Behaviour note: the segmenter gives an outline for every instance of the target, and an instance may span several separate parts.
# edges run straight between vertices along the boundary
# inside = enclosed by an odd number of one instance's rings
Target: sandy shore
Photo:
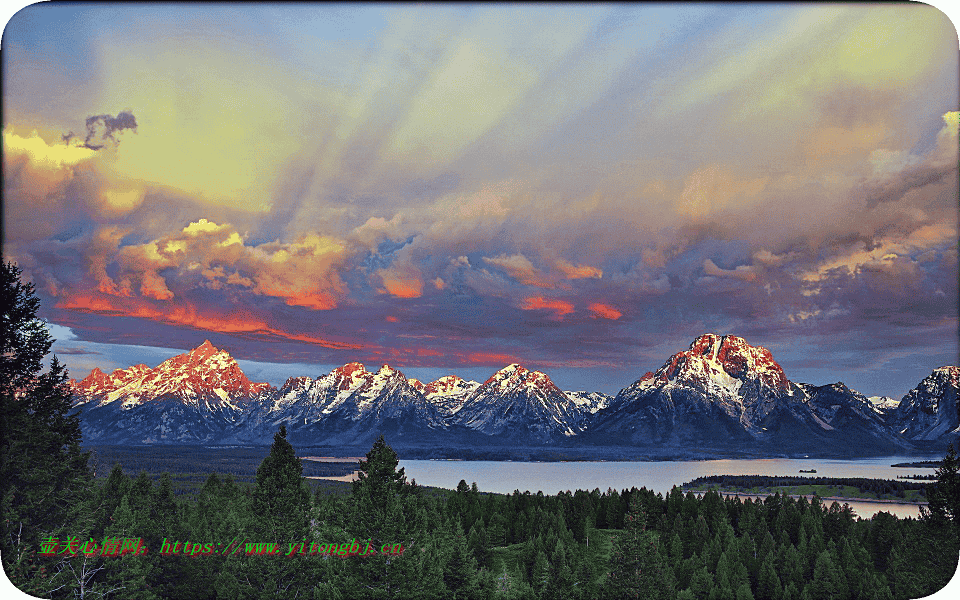
[[[350,474],[343,476],[330,476],[326,477],[322,476],[307,476],[306,479],[326,480],[347,482],[351,482],[357,479],[358,471],[355,471]]]
[[[357,462],[361,460],[365,459],[365,457],[325,457],[305,456],[300,457],[300,459],[305,460],[309,460],[319,462]]]

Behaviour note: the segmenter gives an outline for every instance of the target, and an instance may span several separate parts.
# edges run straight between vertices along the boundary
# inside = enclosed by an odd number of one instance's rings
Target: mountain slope
[[[792,383],[766,348],[752,346],[738,336],[707,334],[697,337],[687,350],[676,353],[661,367],[621,391],[608,408],[597,412],[590,430],[590,440],[600,444],[604,438],[634,445],[656,445],[677,448],[751,449],[764,448],[790,452],[850,450],[848,440],[858,439],[857,451],[879,451],[905,447],[907,443],[885,429],[882,420],[863,397],[840,384],[820,387]]]
[[[903,397],[891,419],[898,432],[909,439],[928,441],[951,438],[960,435],[960,402],[958,402],[958,390],[960,390],[960,367],[946,366],[935,370]]]
[[[269,402],[258,406],[248,421],[261,437],[275,430],[280,423],[286,423],[290,440],[308,444],[357,444],[383,433],[407,434],[412,437],[423,437],[430,430],[443,430],[444,424],[440,409],[428,401],[401,372],[385,365],[376,372],[368,372],[361,363],[349,363],[316,380],[304,377],[289,379]]]
[[[81,424],[85,441],[104,443],[175,443],[216,442],[229,435],[248,410],[273,389],[269,384],[250,382],[233,357],[205,341],[202,345],[186,353],[171,358],[152,369],[142,365],[116,370],[109,377],[96,368],[85,380],[70,382],[75,398],[74,405],[81,408]]]
[[[505,436],[516,440],[547,441],[562,436],[574,436],[585,428],[588,411],[561,391],[544,373],[529,370],[517,364],[511,364],[497,372],[475,390],[467,399],[460,410],[453,415],[452,422],[488,435]]]

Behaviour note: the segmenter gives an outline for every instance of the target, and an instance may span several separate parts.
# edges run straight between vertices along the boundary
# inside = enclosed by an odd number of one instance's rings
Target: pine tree
[[[468,547],[466,539],[459,517],[456,517],[447,541],[442,548],[442,555],[446,557],[443,573],[443,577],[447,590],[446,597],[453,599],[470,598],[474,596],[478,582],[476,561]]]
[[[538,596],[542,596],[550,580],[550,566],[545,554],[542,550],[537,552],[533,567],[531,579],[531,584]]]
[[[304,486],[303,467],[293,448],[286,438],[286,428],[282,424],[276,434],[269,454],[257,469],[253,508],[265,536],[264,541],[290,541],[302,539],[307,533],[307,512],[310,505],[310,497],[308,489]]]
[[[758,600],[781,600],[783,592],[781,581],[776,572],[773,559],[773,552],[769,552],[762,561],[759,573],[757,585],[757,592],[756,596]]]
[[[309,531],[310,492],[302,476],[302,465],[286,437],[286,428],[282,424],[275,436],[269,453],[258,467],[251,505],[254,521],[237,534],[245,535],[249,541],[275,543],[283,547],[287,544],[307,539]],[[241,557],[244,562],[243,577],[237,577],[242,596],[249,595],[265,598],[305,595],[316,585],[314,581],[308,582],[301,578],[308,564],[303,554],[275,559],[268,557]],[[179,590],[173,597],[186,597],[188,590]],[[223,581],[228,588],[232,582]]]
[[[826,600],[838,600],[845,597],[846,584],[838,567],[836,556],[828,550],[824,550],[818,556],[815,563],[813,580],[809,583],[811,595],[815,598]]]
[[[960,459],[955,452],[953,444],[949,444],[947,453],[936,472],[937,482],[931,486],[928,492],[929,508],[929,513],[924,514],[925,518],[932,518],[950,522],[960,531]]]
[[[396,453],[385,441],[382,434],[367,454],[365,460],[361,460],[358,466],[357,479],[353,482],[352,497],[353,510],[350,526],[358,538],[371,539],[374,544],[393,543],[401,541],[398,537],[405,528],[402,517],[401,496],[412,493],[412,487],[407,484],[403,468],[397,469],[399,461]]]
[[[653,533],[645,530],[646,516],[641,505],[638,493],[630,493],[629,509],[624,519],[625,529],[615,543],[611,558],[611,569],[608,579],[608,591],[604,595],[617,598],[638,598],[652,599],[673,597],[673,573],[666,567],[666,562],[658,548],[658,537]]]
[[[698,599],[703,599],[707,598],[711,590],[715,585],[713,577],[705,566],[695,572],[691,578],[689,588]]]
[[[157,600],[159,597],[153,588],[153,580],[155,568],[153,557],[143,551],[138,545],[135,551],[107,560],[105,582],[111,587],[121,590],[120,594],[149,600]],[[106,528],[105,537],[109,538],[137,540],[142,541],[141,535],[149,516],[146,510],[134,510],[129,496],[124,496],[112,516],[110,525]],[[150,548],[144,542],[143,547]]]
[[[54,587],[46,573],[39,572],[51,568],[50,561],[34,560],[41,540],[86,534],[92,525],[92,478],[87,468],[88,454],[80,452],[81,435],[78,416],[70,414],[71,394],[66,384],[67,372],[54,355],[47,371],[43,372],[43,362],[54,341],[46,327],[37,317],[40,303],[33,284],[20,281],[21,271],[14,264],[5,262],[0,265],[0,393],[0,517],[0,553],[3,568],[13,583],[25,591],[39,595]]]

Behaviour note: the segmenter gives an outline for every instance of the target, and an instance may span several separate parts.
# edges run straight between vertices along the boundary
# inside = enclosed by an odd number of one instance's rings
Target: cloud
[[[228,314],[222,314],[212,311],[205,311],[191,304],[181,303],[158,306],[137,298],[114,298],[79,295],[65,299],[58,303],[57,307],[87,313],[96,313],[111,316],[135,317],[166,324],[191,327],[203,331],[210,331],[231,334],[254,334],[270,338],[305,342],[332,349],[360,349],[361,345],[328,339],[307,333],[294,333],[275,327],[256,317],[248,311],[235,309]]]
[[[423,295],[423,282],[421,278],[420,273],[416,268],[410,265],[398,265],[387,269],[378,270],[376,274],[380,277],[383,287],[383,292],[395,297],[402,298],[417,298]]]
[[[594,278],[599,280],[602,276],[602,270],[598,268],[585,265],[575,265],[561,259],[554,264],[562,271],[567,279]]]
[[[946,178],[956,180],[958,157],[958,123],[960,112],[953,111],[943,115],[944,126],[937,135],[935,148],[925,156],[918,156],[910,151],[879,148],[872,151],[868,159],[874,171],[861,183],[861,192],[869,208],[881,202],[900,201],[908,191],[940,182]]]
[[[114,134],[129,129],[137,132],[137,122],[135,116],[129,111],[121,111],[115,118],[107,114],[87,117],[85,124],[87,134],[79,147],[95,151],[100,150],[104,147],[104,143],[97,144],[91,143],[93,139],[102,142],[109,140],[115,144],[119,144],[119,140],[115,139]],[[63,141],[69,145],[75,135],[72,131],[62,136]]]
[[[76,165],[93,157],[95,153],[92,149],[64,144],[49,144],[41,138],[34,129],[28,137],[21,137],[8,128],[4,130],[3,135],[4,152],[8,159],[14,159],[18,155],[27,155],[34,166],[47,169],[60,169],[64,167]]]
[[[703,263],[703,268],[706,275],[716,277],[729,277],[739,279],[745,281],[755,281],[757,278],[756,268],[748,265],[741,265],[729,270],[720,268],[711,259],[705,259]]]
[[[593,314],[593,318],[602,318],[612,320],[617,320],[621,317],[623,313],[615,308],[609,305],[601,303],[593,303],[588,306],[588,308]]]
[[[769,7],[758,13],[738,7],[594,7],[373,9],[373,25],[336,13],[357,37],[325,38],[330,14],[305,10],[279,27],[282,41],[262,29],[267,13],[201,11],[185,22],[159,9],[154,20],[97,20],[100,33],[88,41],[98,51],[78,57],[90,72],[54,71],[40,45],[24,43],[4,72],[38,93],[5,90],[4,255],[16,258],[83,336],[129,335],[113,316],[139,317],[142,329],[159,332],[221,327],[239,339],[272,342],[299,361],[319,350],[299,336],[364,347],[316,346],[330,351],[402,360],[469,363],[481,340],[517,357],[570,365],[571,352],[593,364],[632,364],[657,341],[664,353],[704,330],[754,331],[757,336],[843,335],[843,330],[910,330],[912,320],[936,332],[948,331],[956,301],[957,112],[956,85],[956,31],[935,10],[922,7]],[[81,139],[59,140],[64,126],[106,104],[136,107],[113,116],[96,111]],[[687,332],[666,341],[662,331]],[[35,68],[46,77],[29,83]]]
[[[539,296],[526,298],[521,305],[522,310],[546,310],[554,312],[550,320],[562,320],[565,315],[574,312],[574,305],[566,301],[554,299],[547,299]]]
[[[555,285],[555,281],[538,270],[527,257],[521,254],[508,255],[502,254],[493,258],[487,257],[481,258],[485,262],[500,267],[511,277],[520,282],[521,284],[544,288],[550,288]]]
[[[213,233],[227,228],[227,225],[219,225],[214,222],[209,221],[205,218],[201,218],[196,222],[192,222],[183,229],[182,232],[191,236],[195,236],[201,233]]]

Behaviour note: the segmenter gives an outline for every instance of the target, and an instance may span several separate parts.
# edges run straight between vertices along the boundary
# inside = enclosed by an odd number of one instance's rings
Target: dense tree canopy
[[[20,281],[21,270],[11,263],[1,263],[0,268],[0,288],[2,343],[0,355],[0,419],[2,435],[0,450],[0,510],[3,516],[0,533],[0,554],[4,570],[16,584],[33,593],[42,593],[51,587],[49,579],[34,559],[41,540],[67,533],[82,533],[89,526],[91,479],[87,469],[87,455],[80,450],[81,434],[77,417],[70,414],[70,393],[66,386],[67,373],[54,356],[48,370],[43,371],[43,363],[54,341],[44,323],[37,318],[39,303],[32,284]]]

